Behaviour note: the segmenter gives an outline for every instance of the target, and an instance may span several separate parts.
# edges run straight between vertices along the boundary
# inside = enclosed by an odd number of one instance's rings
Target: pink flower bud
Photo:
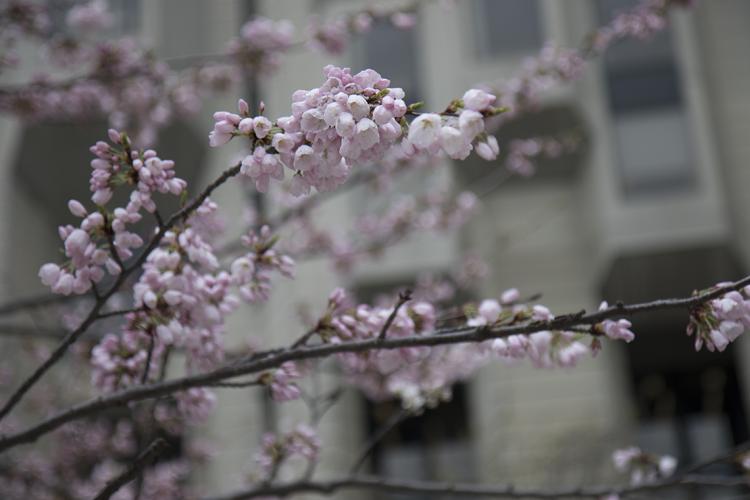
[[[239,113],[243,116],[247,116],[249,113],[249,106],[247,102],[243,99],[239,99],[238,101],[238,105],[237,105]]]
[[[47,263],[40,268],[39,275],[43,284],[47,286],[53,286],[58,280],[60,276],[61,271],[58,265],[51,263]]]
[[[76,200],[69,200],[68,205],[69,210],[74,216],[79,217],[86,217],[87,213],[86,209],[84,207],[81,203]]]

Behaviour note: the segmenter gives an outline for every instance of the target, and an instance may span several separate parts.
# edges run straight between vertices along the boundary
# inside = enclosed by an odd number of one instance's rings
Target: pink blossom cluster
[[[128,38],[96,41],[67,37],[49,40],[44,48],[51,65],[62,68],[59,73],[75,66],[76,74],[67,78],[59,75],[39,74],[26,84],[10,91],[0,93],[0,110],[12,113],[31,121],[83,120],[102,117],[107,117],[111,127],[130,130],[137,144],[146,145],[155,143],[157,131],[177,115],[198,111],[203,96],[208,92],[227,88],[227,83],[237,79],[236,69],[226,65],[219,65],[191,68],[184,71],[171,70],[165,63],[156,61],[150,53]],[[76,12],[72,22],[97,23],[94,4],[81,6],[82,13]]]
[[[464,346],[408,347],[390,350],[376,350],[359,353],[342,353],[337,358],[350,382],[364,391],[370,398],[378,400],[396,396],[400,398],[404,406],[415,410],[427,405],[433,405],[448,397],[451,383],[475,367],[476,358],[470,348],[464,351]],[[381,307],[361,304],[349,308],[350,299],[342,289],[336,289],[330,296],[326,316],[320,320],[318,334],[327,342],[336,343],[344,341],[373,339],[379,336],[394,309],[393,305]],[[412,301],[400,307],[386,332],[388,339],[417,335],[428,335],[434,332],[437,319],[435,307],[427,301]]]
[[[261,381],[270,388],[271,395],[274,400],[281,402],[295,400],[299,398],[301,394],[301,390],[294,380],[302,378],[302,374],[295,362],[285,362],[279,367],[261,377]]]
[[[140,487],[140,494],[137,494],[137,486],[131,483],[124,486],[110,497],[114,500],[129,500],[136,497],[146,500],[168,500],[184,498],[187,493],[185,484],[190,472],[189,464],[184,460],[171,460],[158,463],[152,467],[147,468],[143,475],[143,481]],[[74,483],[72,490],[76,492],[75,498],[93,498],[102,491],[106,484],[127,470],[127,464],[110,459],[106,459],[94,466],[89,477]]]
[[[620,13],[609,23],[593,32],[588,38],[586,45],[580,50],[558,48],[547,44],[536,57],[527,59],[520,74],[506,81],[492,85],[499,97],[499,105],[510,110],[500,119],[509,119],[538,104],[540,94],[555,84],[576,80],[581,76],[586,65],[587,58],[602,53],[613,43],[626,37],[647,38],[664,29],[667,24],[668,7],[674,4],[684,4],[683,0],[642,0],[633,8]]]
[[[93,193],[92,200],[98,205],[105,205],[110,201],[115,187],[126,184],[134,187],[128,204],[125,209],[128,213],[137,213],[141,207],[150,212],[156,211],[156,205],[152,198],[154,193],[170,193],[174,195],[181,195],[187,185],[185,181],[175,176],[174,161],[160,159],[155,151],[149,149],[144,151],[132,150],[129,138],[111,128],[108,135],[114,146],[102,141],[91,147],[91,151],[97,158],[91,161],[92,172],[90,186]]]
[[[294,27],[291,22],[284,20],[276,21],[262,17],[257,17],[245,23],[241,28],[239,37],[230,41],[227,50],[241,66],[246,67],[260,74],[267,74],[274,71],[280,65],[280,56],[287,51],[293,44]]]
[[[331,55],[342,55],[349,46],[351,34],[362,34],[370,31],[374,22],[381,21],[389,22],[393,26],[400,29],[410,29],[416,25],[416,16],[412,13],[404,11],[389,11],[373,9],[370,10],[343,15],[328,21],[322,22],[316,18],[312,19],[308,26],[309,44],[312,48]]]
[[[148,378],[155,378],[159,373],[164,349],[164,345],[153,341],[150,336],[154,334],[137,328],[140,322],[147,320],[143,313],[131,313],[127,319],[130,327],[126,328],[118,335],[109,332],[92,350],[90,362],[92,367],[92,381],[94,385],[106,391],[112,392],[119,388],[137,385],[144,374],[149,356],[149,345],[154,342],[151,356],[148,367]]]
[[[592,38],[592,48],[599,52],[603,51],[612,43],[622,38],[633,37],[640,39],[647,39],[665,28],[667,23],[666,14],[670,0],[644,0],[631,9],[618,13],[610,23],[596,30]]]
[[[724,351],[728,345],[750,328],[750,286],[738,291],[731,291],[714,300],[700,305],[692,310],[687,330],[687,335],[695,337],[695,348],[698,352],[704,345],[710,351]],[[732,283],[720,283],[707,291],[711,291]]]
[[[54,500],[61,498],[93,498],[103,489],[106,483],[125,470],[140,452],[136,432],[141,424],[138,418],[116,420],[105,417],[67,425],[54,435],[54,444],[42,452],[35,450],[26,450],[22,453],[14,453],[5,460],[0,474],[0,489],[5,500],[25,500],[29,499]],[[147,500],[166,500],[186,497],[185,482],[191,467],[191,457],[187,454],[180,459],[164,460],[144,469],[140,498]],[[134,484],[123,486],[112,498],[128,500],[135,496]],[[188,442],[188,453],[192,445]]]
[[[244,246],[250,249],[250,252],[234,260],[231,265],[231,276],[233,284],[239,287],[240,296],[249,303],[263,302],[268,300],[271,290],[271,280],[274,271],[288,278],[294,278],[294,259],[274,249],[275,243],[279,240],[272,235],[269,226],[262,226],[258,232],[244,235],[241,240]]]
[[[18,57],[14,49],[20,38],[24,36],[32,38],[43,36],[48,30],[50,22],[47,11],[42,4],[28,0],[7,0],[0,7],[0,72],[18,64]]]
[[[656,480],[669,477],[674,473],[677,465],[677,461],[674,457],[667,455],[655,455],[643,452],[639,447],[630,447],[628,448],[620,449],[613,452],[612,458],[615,468],[620,472],[630,474],[630,481],[632,485],[639,485],[655,481]]]
[[[187,422],[195,424],[206,422],[216,405],[216,396],[212,391],[204,387],[194,387],[187,390],[176,393],[174,397],[177,403],[177,409]]]
[[[628,343],[632,342],[635,338],[635,334],[630,329],[632,326],[631,322],[623,318],[615,320],[605,319],[605,320],[595,325],[595,329],[601,332],[609,338],[613,340],[622,340]],[[609,308],[609,304],[604,300],[600,305],[599,310],[605,310]]]
[[[509,110],[502,118],[511,118],[521,112],[524,108],[536,104],[540,94],[560,82],[566,82],[579,78],[585,66],[585,61],[581,53],[577,50],[560,48],[547,44],[536,57],[525,59],[521,73],[496,87],[499,98],[499,105]]]
[[[30,0],[9,0],[4,2],[0,9],[0,23],[3,27],[4,32],[18,36],[22,34],[36,36],[45,34],[49,26],[50,22],[47,11],[44,5]]]
[[[528,358],[536,368],[573,367],[583,358],[594,353],[592,349],[583,342],[586,335],[569,331],[540,331],[528,335],[522,334],[493,339],[486,344],[495,355],[508,361]],[[488,299],[481,302],[474,315],[467,321],[468,326],[487,327],[500,326],[527,322],[545,322],[553,320],[554,316],[547,307],[539,304],[531,305],[519,302],[520,295],[517,289],[509,289],[501,295],[500,300]]]
[[[113,15],[108,9],[106,2],[103,0],[92,0],[86,3],[73,6],[68,12],[66,18],[66,22],[72,29],[84,32],[94,32],[101,31],[110,27],[113,23]]]
[[[318,461],[321,443],[314,428],[304,424],[299,424],[291,431],[278,435],[271,433],[266,433],[262,438],[261,447],[255,458],[264,479],[272,476],[282,464],[296,457],[302,458],[310,464]]]
[[[240,101],[238,108],[240,113],[218,112],[213,115],[216,123],[209,137],[211,146],[218,146],[227,142],[234,136],[245,136],[249,138],[253,153],[243,161],[245,173],[254,179],[259,190],[266,190],[270,179],[282,180],[283,174],[282,165],[295,172],[291,181],[291,192],[297,196],[309,193],[313,187],[320,191],[332,190],[345,181],[352,166],[377,160],[402,137],[402,125],[398,122],[407,112],[403,89],[389,87],[390,82],[371,69],[352,75],[349,69],[330,66],[323,69],[327,80],[321,87],[309,90],[297,90],[292,97],[292,115],[279,118],[274,124],[263,117],[249,118],[246,102]]]
[[[83,219],[79,226],[67,225],[59,227],[59,234],[64,243],[65,254],[69,260],[62,265],[47,263],[41,267],[39,275],[43,283],[51,288],[53,292],[66,295],[87,293],[95,283],[102,280],[106,271],[113,276],[120,273],[120,262],[132,256],[132,251],[144,244],[139,235],[130,230],[129,226],[141,220],[141,208],[153,213],[157,209],[152,197],[155,192],[181,194],[187,185],[185,181],[174,176],[173,161],[159,159],[154,151],[131,150],[129,139],[113,129],[108,133],[114,145],[101,141],[90,149],[96,158],[92,160],[91,189],[94,193],[92,199],[97,206],[97,210],[89,212],[78,200],[69,200],[68,207],[73,216]],[[111,212],[105,208],[117,187],[123,185],[134,186],[126,207],[115,207]]]
[[[83,70],[85,76],[76,75],[67,80],[42,74],[21,88],[0,95],[0,110],[8,111],[33,121],[79,120],[103,116],[108,117],[112,127],[139,131],[135,136],[139,144],[154,142],[156,130],[167,122],[175,109],[179,109],[171,99],[174,76],[166,65],[155,61],[131,39],[124,38],[117,40],[106,40],[94,43],[71,39],[63,44],[51,42],[47,51],[53,65],[69,68],[73,65],[79,70]]]
[[[573,137],[556,138],[554,137],[533,137],[524,139],[514,139],[509,142],[508,146],[507,155],[504,163],[507,169],[512,172],[527,177],[533,175],[537,169],[534,160],[543,158],[550,159],[555,159],[566,153],[574,151],[578,146],[580,141]]]
[[[168,231],[162,240],[161,246],[150,253],[143,267],[143,273],[134,287],[134,305],[145,310],[158,341],[167,346],[174,345],[185,349],[188,355],[186,359],[191,370],[209,369],[223,358],[223,329],[226,316],[236,308],[239,300],[231,293],[232,275],[218,268],[218,261],[210,244],[205,241],[200,233],[190,226],[188,221],[188,226],[178,231]]]
[[[495,107],[496,96],[480,89],[469,89],[460,100],[455,100],[450,107],[452,114],[423,113],[417,116],[409,125],[408,140],[404,146],[404,153],[407,157],[424,153],[434,155],[441,151],[453,159],[464,160],[474,149],[482,159],[494,160],[500,152],[496,137],[485,134],[485,117],[496,115],[501,110]]]
[[[224,326],[227,315],[235,309],[240,300],[230,292],[234,281],[229,273],[221,269],[212,247],[197,228],[192,226],[194,220],[209,216],[217,206],[207,199],[193,216],[181,227],[165,232],[159,246],[148,255],[141,276],[133,288],[133,304],[139,311],[128,314],[120,335],[109,334],[93,349],[91,358],[94,384],[107,392],[138,384],[143,380],[155,380],[162,370],[166,352],[173,347],[180,348],[185,356],[186,373],[193,373],[213,368],[224,359]],[[165,407],[160,409],[160,420],[164,425],[182,419],[192,424],[205,420],[214,405],[214,396],[208,389],[200,388],[175,394],[177,414]]]

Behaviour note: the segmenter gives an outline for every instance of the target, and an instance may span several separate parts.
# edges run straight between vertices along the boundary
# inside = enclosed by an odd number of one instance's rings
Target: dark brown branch
[[[541,331],[563,330],[577,326],[595,324],[606,319],[639,314],[658,310],[679,309],[689,310],[698,305],[750,284],[750,275],[738,281],[702,294],[676,299],[665,299],[629,305],[621,304],[588,314],[580,313],[558,316],[554,320],[488,328],[463,326],[438,330],[431,335],[415,335],[406,337],[350,341],[337,344],[325,344],[293,349],[278,349],[265,352],[255,353],[245,360],[238,360],[213,371],[182,378],[136,387],[93,399],[57,413],[46,420],[23,431],[0,438],[0,452],[22,443],[30,442],[68,422],[131,402],[158,397],[194,387],[208,386],[220,381],[277,367],[285,362],[327,357],[333,354],[345,352],[361,352],[382,349],[394,349],[406,347],[431,346],[478,342],[520,334],[529,334]]]
[[[387,333],[395,318],[400,308],[407,302],[411,300],[412,296],[412,291],[407,289],[403,292],[399,292],[398,300],[393,310],[390,315],[389,315],[380,332],[378,338],[381,342],[386,339]]]
[[[229,381],[223,382],[217,382],[210,385],[211,387],[228,388],[244,388],[264,385],[261,381],[257,379],[253,379],[248,381],[234,382]]]
[[[410,416],[410,411],[403,409],[398,412],[392,414],[384,424],[378,428],[371,438],[367,442],[348,472],[353,475],[359,471],[367,459],[381,441],[396,427],[407,418]]]
[[[325,481],[305,481],[263,486],[222,496],[207,498],[203,500],[242,500],[261,497],[284,497],[301,493],[316,493],[322,495],[330,495],[340,490],[369,490],[381,493],[414,493],[428,495],[432,498],[461,496],[459,497],[526,499],[599,499],[610,494],[626,497],[633,494],[658,491],[685,485],[697,485],[727,487],[747,485],[747,479],[743,477],[709,476],[699,476],[679,476],[637,486],[619,487],[600,486],[587,488],[582,487],[556,490],[528,489],[517,488],[512,485],[484,485],[383,478],[370,476],[355,476]]]
[[[149,343],[147,351],[147,356],[145,365],[143,373],[141,377],[141,384],[145,384],[147,382],[150,370],[155,344],[155,333],[151,332],[149,336]]]
[[[10,397],[0,410],[0,421],[20,402],[23,397],[47,371],[63,357],[69,348],[98,318],[100,312],[110,297],[116,293],[130,275],[144,263],[148,255],[157,247],[167,231],[180,222],[184,222],[203,202],[218,187],[232,177],[239,173],[241,166],[239,163],[226,170],[189,203],[173,214],[160,230],[153,236],[149,243],[133,264],[129,267],[123,268],[113,284],[104,294],[99,297],[79,327],[67,334],[58,346],[50,355],[19,387]]]
[[[303,346],[307,344],[310,339],[314,335],[319,331],[319,325],[316,324],[316,326],[310,329],[292,344],[291,348],[298,348]]]
[[[93,500],[107,500],[126,484],[131,481],[148,465],[160,455],[164,453],[168,447],[167,441],[161,438],[157,438],[144,450],[124,472],[109,482],[97,495]]]

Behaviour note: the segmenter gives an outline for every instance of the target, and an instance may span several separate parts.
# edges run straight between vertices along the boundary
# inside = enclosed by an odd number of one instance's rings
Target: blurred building
[[[549,93],[540,109],[504,125],[497,134],[502,149],[509,138],[576,130],[585,137],[579,152],[544,162],[532,178],[513,178],[483,191],[481,211],[470,225],[455,235],[421,235],[388,251],[380,261],[360,268],[342,284],[360,290],[410,283],[422,271],[447,272],[471,252],[490,263],[491,274],[475,292],[477,297],[493,296],[510,287],[543,295],[543,303],[559,313],[596,308],[601,300],[641,301],[684,294],[746,273],[750,263],[750,171],[745,164],[750,148],[745,122],[750,113],[750,65],[748,61],[750,4],[744,0],[698,1],[694,10],[673,12],[669,29],[647,42],[627,41],[591,64],[582,80]],[[694,352],[684,333],[686,313],[636,318],[637,341],[627,347],[607,344],[599,356],[572,370],[539,371],[524,365],[494,364],[457,389],[452,403],[403,424],[378,449],[370,470],[410,477],[558,486],[600,482],[612,477],[610,454],[616,447],[632,443],[691,463],[747,439],[750,372],[743,361],[750,353],[750,342],[743,338],[721,355]],[[404,32],[381,24],[337,60],[305,50],[288,55],[275,77],[259,82],[254,91],[266,101],[269,116],[286,115],[293,90],[318,86],[325,63],[374,68],[434,109],[440,109],[472,85],[510,77],[549,40],[562,46],[576,46],[595,27],[634,0],[466,0],[447,10],[437,1],[420,7],[418,28]],[[102,135],[104,125],[92,124],[91,129],[49,124],[26,127],[4,117],[0,123],[0,164],[3,168],[0,258],[4,296],[11,297],[37,289],[36,271],[57,245],[55,226],[66,220],[62,210],[68,197],[86,197],[88,169],[87,146]],[[302,28],[313,13],[325,17],[364,6],[369,2],[334,0],[263,0],[256,3],[165,0],[158,2],[121,2],[123,27],[154,46],[161,57],[217,52],[251,13],[289,19]],[[220,442],[214,464],[198,482],[208,491],[225,490],[248,470],[260,432],[307,418],[301,403],[272,408],[257,390],[221,393],[218,412],[206,431]],[[295,282],[278,282],[269,308],[245,308],[231,320],[231,338],[241,344],[250,332],[277,346],[298,337],[300,328],[295,304],[307,304],[313,312],[323,306],[327,292],[342,282],[325,262],[301,264]],[[180,172],[194,182],[212,177],[241,153],[231,147],[208,151],[204,146],[212,110],[233,108],[237,95],[249,95],[246,87],[207,105],[199,119],[167,129],[159,144],[163,157],[176,159]],[[389,417],[387,408],[368,406],[360,396],[349,392],[321,423],[326,447],[320,474],[345,471],[369,432]],[[473,186],[499,165],[470,160],[442,170],[441,175],[404,180],[407,188],[460,189]],[[344,225],[370,205],[366,193],[352,192],[323,207],[329,225]],[[248,192],[237,183],[223,187],[216,198],[233,215],[228,230],[240,231]]]

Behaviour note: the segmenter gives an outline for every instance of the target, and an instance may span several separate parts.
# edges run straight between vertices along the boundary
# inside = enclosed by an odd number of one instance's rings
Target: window
[[[433,409],[427,409],[420,415],[408,417],[402,421],[386,435],[373,450],[371,465],[376,474],[394,478],[421,480],[436,480],[462,482],[469,482],[475,479],[474,474],[475,469],[469,431],[466,387],[462,384],[457,384],[452,388],[453,395],[451,400],[443,403]],[[400,411],[399,403],[395,401],[378,403],[366,403],[367,408],[369,435],[373,435]],[[387,500],[429,500],[434,496],[423,494],[389,494],[378,497]]]
[[[697,463],[717,455],[748,439],[748,424],[742,396],[743,392],[733,345],[722,353],[694,350],[692,339],[685,336],[685,317],[683,311],[658,311],[639,319],[637,340],[623,350],[626,356],[635,412],[637,419],[632,442],[645,451],[676,456],[681,464]],[[727,247],[706,247],[617,257],[605,282],[603,297],[609,301],[640,302],[652,299],[656,296],[680,296],[700,287],[702,283],[724,282],[726,277],[742,271],[732,252]],[[666,500],[701,500],[720,497],[718,489],[692,487],[662,498]],[[734,472],[731,464],[717,464],[700,473],[721,475]],[[720,494],[732,495],[722,488]],[[695,271],[686,274],[685,269]]]
[[[690,133],[677,66],[675,62],[670,30],[666,29],[649,40],[643,41],[630,38],[616,43],[607,53],[604,59],[606,83],[610,109],[613,119],[621,186],[626,197],[681,192],[693,188],[695,179],[694,166],[691,161]],[[634,6],[636,0],[599,0],[600,22],[607,22],[620,12]]]
[[[120,36],[132,34],[138,30],[140,24],[139,20],[141,9],[141,0],[105,0],[108,9],[112,15],[113,23],[107,33],[107,36]],[[55,33],[64,33],[68,30],[66,22],[67,14],[72,7],[87,3],[82,0],[47,0],[47,6],[50,18],[52,31]]]
[[[355,40],[352,57],[353,61],[353,73],[366,68],[375,68],[382,76],[391,80],[393,86],[403,88],[408,98],[408,102],[415,102],[420,100],[421,93],[420,89],[419,72],[415,29],[400,29],[392,25],[388,20],[381,19],[374,22],[370,30],[362,37]]]
[[[537,0],[473,0],[472,5],[472,12],[474,19],[474,35],[477,53],[481,57],[486,58],[534,51],[542,45],[543,35],[539,12],[539,4]]]

